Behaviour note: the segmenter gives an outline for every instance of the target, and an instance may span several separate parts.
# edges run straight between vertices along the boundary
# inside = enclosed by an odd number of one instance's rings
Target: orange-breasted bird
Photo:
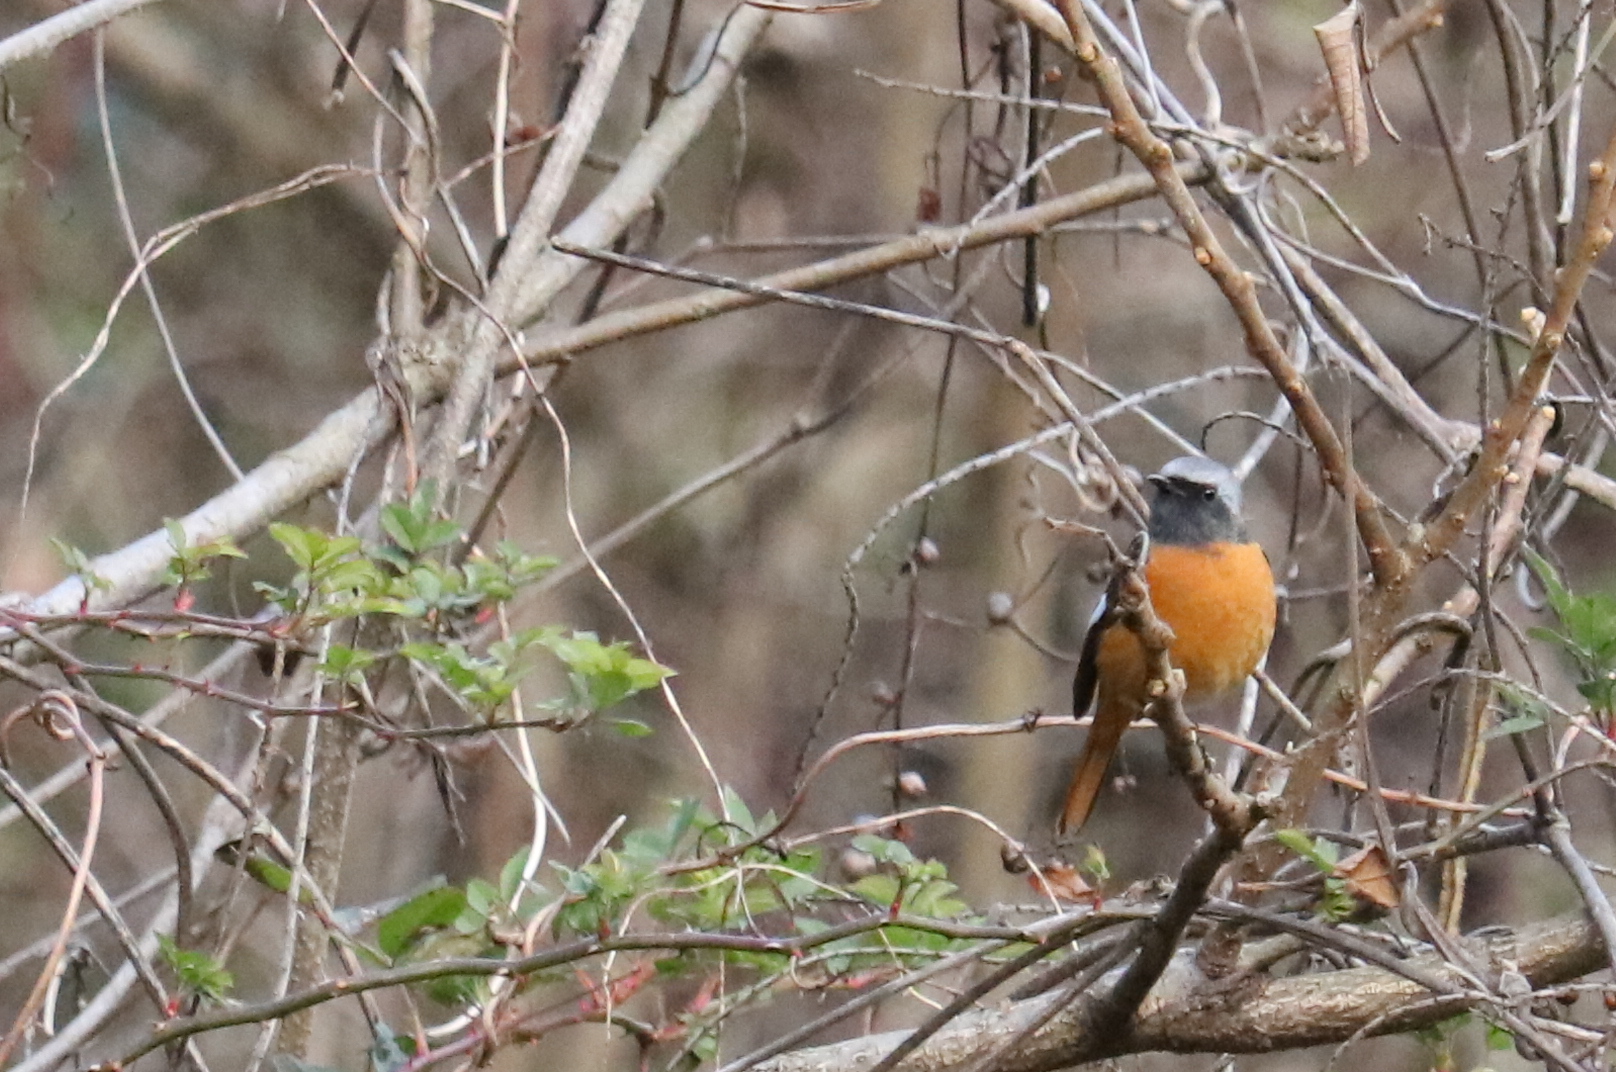
[[[1277,614],[1273,574],[1263,549],[1248,538],[1241,520],[1240,485],[1231,470],[1208,459],[1190,456],[1175,459],[1149,478],[1152,490],[1148,551],[1143,573],[1154,611],[1174,632],[1169,661],[1184,675],[1187,701],[1210,698],[1242,684],[1260,663],[1272,639]],[[1091,620],[1074,682],[1074,715],[1081,717],[1098,695],[1094,720],[1068,789],[1058,829],[1061,835],[1079,829],[1089,817],[1125,729],[1142,713],[1147,697],[1147,677],[1142,647],[1132,631],[1110,620],[1104,599]]]

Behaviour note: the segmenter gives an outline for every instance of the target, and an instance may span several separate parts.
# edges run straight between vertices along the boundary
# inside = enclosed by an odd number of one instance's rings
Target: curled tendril
[[[18,721],[30,719],[55,740],[64,741],[77,739],[90,755],[97,760],[105,760],[105,753],[84,729],[78,705],[72,696],[64,690],[50,689],[42,692],[30,702],[11,711],[0,723],[0,764],[10,768],[9,743],[10,736]]]

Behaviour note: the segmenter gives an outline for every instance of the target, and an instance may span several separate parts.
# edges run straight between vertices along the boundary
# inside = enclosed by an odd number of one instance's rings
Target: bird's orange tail
[[[1058,826],[1058,833],[1063,836],[1081,828],[1089,816],[1107,775],[1123,734],[1131,722],[1128,711],[1109,710],[1103,702],[1098,708],[1068,789],[1062,814]]]

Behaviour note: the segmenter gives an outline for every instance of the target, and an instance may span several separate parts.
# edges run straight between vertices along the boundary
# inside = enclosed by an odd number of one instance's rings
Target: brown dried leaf
[[[1085,902],[1094,900],[1095,890],[1083,878],[1077,869],[1069,864],[1053,862],[1044,866],[1041,875],[1035,872],[1028,875],[1028,881],[1036,893],[1051,895],[1063,902]]]
[[[1344,138],[1354,165],[1362,164],[1370,155],[1368,125],[1368,114],[1363,87],[1363,63],[1356,29],[1361,14],[1357,0],[1353,0],[1336,15],[1313,27],[1328,71],[1343,129]]]
[[[1334,869],[1335,876],[1343,880],[1347,890],[1355,900],[1371,904],[1382,910],[1391,910],[1400,904],[1400,896],[1394,873],[1386,854],[1378,844],[1371,844],[1340,861]]]

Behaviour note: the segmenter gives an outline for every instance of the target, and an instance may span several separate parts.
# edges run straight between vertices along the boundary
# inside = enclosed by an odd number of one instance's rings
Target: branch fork
[[[1162,731],[1168,758],[1189,787],[1198,805],[1207,812],[1218,829],[1235,840],[1236,848],[1266,815],[1255,797],[1235,791],[1213,770],[1200,746],[1194,722],[1186,714],[1183,704],[1185,685],[1183,673],[1171,665],[1170,648],[1175,638],[1171,627],[1154,612],[1141,570],[1145,537],[1138,538],[1126,556],[1117,556],[1108,599],[1108,616],[1138,637],[1147,668],[1147,700],[1144,711]]]

